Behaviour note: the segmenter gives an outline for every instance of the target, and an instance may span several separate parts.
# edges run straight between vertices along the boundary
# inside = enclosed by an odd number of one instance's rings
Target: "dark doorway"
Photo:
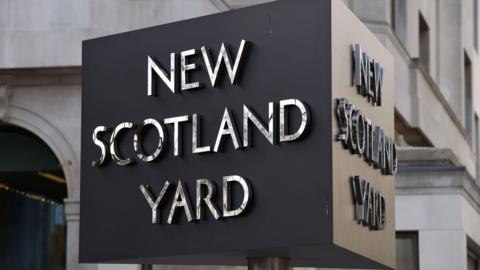
[[[427,74],[430,70],[430,30],[428,25],[422,14],[419,13],[419,57],[420,63],[427,72]]]
[[[65,222],[63,200],[67,195],[65,179],[60,163],[52,151],[42,140],[32,133],[24,129],[11,125],[0,123],[0,269],[36,270],[45,269],[60,270],[65,268],[65,240],[66,226]]]

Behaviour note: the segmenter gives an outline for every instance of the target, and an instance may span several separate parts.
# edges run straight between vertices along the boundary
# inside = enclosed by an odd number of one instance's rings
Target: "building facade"
[[[369,28],[390,51],[395,56],[395,117],[396,141],[400,148],[399,159],[400,165],[396,180],[396,208],[397,258],[399,269],[479,269],[480,220],[479,195],[479,126],[478,122],[479,104],[479,75],[478,38],[478,0],[449,1],[413,1],[405,0],[373,1],[345,1],[350,8]]]
[[[395,58],[395,118],[396,140],[399,147],[399,169],[396,186],[397,269],[443,269],[478,270],[480,255],[480,132],[478,115],[480,114],[479,46],[478,0],[343,0],[346,4],[377,37]],[[80,169],[81,57],[81,41],[87,39],[166,23],[261,3],[266,0],[134,0],[70,1],[48,0],[39,2],[11,0],[0,1],[0,130],[0,134],[17,128],[29,133],[48,147],[56,158],[61,174],[47,178],[58,183],[63,179],[66,191],[62,205],[65,217],[66,269],[138,269],[142,266],[78,265]],[[5,185],[9,191],[22,189]],[[161,269],[178,269],[182,267],[161,267]]]

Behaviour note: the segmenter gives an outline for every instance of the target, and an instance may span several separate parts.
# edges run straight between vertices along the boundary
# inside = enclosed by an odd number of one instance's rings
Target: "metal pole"
[[[248,270],[287,270],[288,268],[288,258],[282,257],[254,257],[252,258],[248,258]]]

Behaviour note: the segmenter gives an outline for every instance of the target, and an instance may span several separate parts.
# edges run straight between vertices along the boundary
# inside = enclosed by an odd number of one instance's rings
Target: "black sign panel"
[[[370,261],[332,245],[332,161],[331,26],[331,1],[302,0],[298,1],[281,1],[156,27],[85,41],[83,45],[81,220],[80,262],[116,262],[194,264],[244,264],[247,257],[269,255],[290,257],[293,265],[318,266],[371,266]],[[165,139],[160,153],[153,162],[141,161],[134,150],[134,134],[145,119],[154,119],[164,127]],[[280,141],[280,101],[299,100],[309,111],[307,125],[301,136],[293,140]],[[233,175],[242,177],[249,185],[249,202],[240,215],[223,217],[224,177]],[[232,84],[225,63],[221,61],[216,86],[212,86],[202,47],[208,48],[213,71],[223,43],[228,49],[232,67],[242,40],[247,41],[243,61],[238,67],[236,83]],[[244,104],[268,127],[269,102],[273,102],[273,146],[250,121],[250,143],[246,148],[243,141]],[[208,179],[217,188],[211,199],[220,216],[217,220],[204,204],[202,218],[196,219],[197,179]],[[149,56],[170,80],[171,53],[175,53],[175,89],[174,93],[156,71],[152,69],[152,95],[148,95]],[[158,131],[151,124],[141,129],[141,150],[147,155],[154,153],[159,141]],[[236,149],[231,135],[223,136],[215,153],[215,145],[226,107],[230,112],[230,119],[235,126],[240,148]],[[139,187],[149,185],[153,199],[157,197],[167,180],[170,184],[158,208],[158,223],[152,223],[152,209]],[[196,69],[188,70],[186,82],[200,82],[200,88],[182,90],[181,53],[195,48],[195,54],[188,56],[188,64],[196,64]],[[124,167],[111,158],[110,143],[113,129],[123,122],[131,122],[135,127],[122,129],[114,139],[118,157],[133,161]],[[286,134],[293,133],[301,127],[302,116],[297,107],[291,106],[283,115],[288,124]],[[97,138],[106,145],[106,160],[102,166],[91,166],[101,155],[101,148],[93,142],[92,135],[97,126],[106,126],[110,131],[99,133]],[[228,187],[230,208],[238,208],[244,197],[242,186],[237,182]],[[193,219],[189,222],[185,207],[177,207],[169,224],[169,215],[175,202],[181,201],[182,197],[176,197],[180,179]],[[194,115],[199,119],[197,146],[210,146],[210,152],[192,153],[192,142],[195,132],[192,128]],[[179,123],[178,152],[175,156],[175,125],[165,123],[166,118],[186,116],[187,121]]]

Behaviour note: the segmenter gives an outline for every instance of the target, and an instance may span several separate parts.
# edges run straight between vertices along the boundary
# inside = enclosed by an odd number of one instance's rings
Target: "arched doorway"
[[[0,123],[0,269],[34,269],[65,269],[66,239],[66,226],[63,201],[67,196],[67,188],[63,171],[59,161],[53,152],[39,137],[24,129],[10,124]]]

